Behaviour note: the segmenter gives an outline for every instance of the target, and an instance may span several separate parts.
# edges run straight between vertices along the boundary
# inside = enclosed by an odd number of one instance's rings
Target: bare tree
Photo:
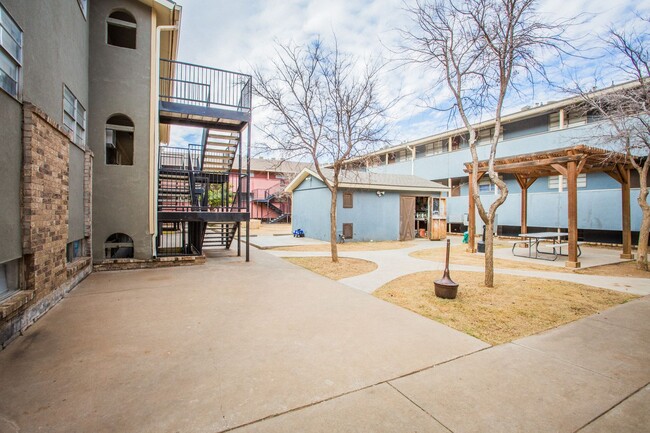
[[[627,159],[639,176],[639,195],[637,201],[642,211],[642,216],[637,253],[637,268],[648,271],[648,244],[650,228],[650,205],[648,201],[648,176],[650,169],[650,51],[649,47],[650,37],[647,31],[622,31],[612,28],[605,39],[608,55],[616,59],[617,63],[612,66],[631,82],[616,92],[595,92],[587,90],[578,85],[577,89],[588,111],[604,119],[606,127],[599,128],[597,132],[604,145],[609,145],[613,151],[625,153]],[[640,19],[645,28],[650,24],[650,17]]]
[[[452,105],[449,110],[457,112],[469,136],[469,146],[472,158],[472,182],[473,196],[480,216],[486,225],[485,254],[485,285],[491,288],[494,284],[493,257],[493,230],[496,211],[505,201],[508,195],[507,185],[494,170],[494,165],[501,128],[502,109],[507,96],[512,91],[518,92],[520,84],[538,76],[546,77],[544,65],[539,60],[546,49],[560,54],[567,42],[561,38],[567,23],[543,23],[535,12],[536,0],[415,0],[415,4],[406,8],[415,24],[415,30],[402,32],[405,40],[403,50],[413,62],[420,63],[430,68],[438,77],[434,89],[446,88],[452,95]],[[482,117],[493,113],[495,124],[489,154],[487,175],[492,183],[496,185],[500,194],[488,208],[482,203],[478,186],[478,174],[477,131],[471,120]]]
[[[315,170],[330,192],[330,240],[332,262],[338,262],[336,223],[337,196],[341,176],[346,162],[351,159],[362,157],[387,141],[387,111],[394,102],[383,104],[379,96],[379,75],[383,66],[377,62],[362,63],[340,51],[337,43],[330,50],[319,40],[305,46],[286,45],[276,44],[275,57],[267,71],[256,67],[254,74],[256,84],[253,90],[269,111],[269,116],[263,130],[267,138],[266,150],[280,154],[283,159],[309,159],[314,165]]]

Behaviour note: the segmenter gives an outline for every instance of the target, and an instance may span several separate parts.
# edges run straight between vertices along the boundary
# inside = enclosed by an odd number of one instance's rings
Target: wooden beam
[[[521,212],[520,216],[521,220],[521,233],[523,234],[527,233],[527,188],[522,188],[521,193]]]
[[[514,175],[516,179],[517,182],[522,190],[526,189],[526,184],[527,178],[521,174],[515,173]]]
[[[476,212],[475,207],[475,203],[473,191],[474,187],[473,177],[473,173],[469,172],[469,194],[468,225],[469,223],[468,232],[468,241],[467,252],[472,253],[476,253],[475,240],[475,234],[476,227],[475,214]]]
[[[619,258],[626,259],[633,259],[634,257],[631,250],[631,246],[632,242],[631,237],[631,226],[630,203],[630,173],[629,169],[624,169],[619,163],[617,167],[623,181],[621,182],[622,202],[622,235],[623,251]]]
[[[565,177],[569,177],[568,176],[567,168],[559,164],[551,164],[552,167],[558,172]]]
[[[582,159],[581,159],[578,164],[577,169],[577,174],[580,174],[582,171],[584,167],[586,162],[587,162],[587,158],[586,157]]]
[[[620,173],[616,170],[612,170],[614,171],[606,171],[604,172],[618,182],[622,184],[623,182],[622,178],[620,177]]]
[[[537,178],[536,177],[528,178],[520,174],[515,174],[515,177],[521,189],[521,207],[520,212],[521,224],[520,229],[522,234],[527,232],[527,191],[530,186],[534,183]]]
[[[534,169],[538,167],[550,166],[554,164],[563,164],[572,161],[579,161],[584,155],[570,155],[568,156],[555,157],[538,160],[530,160],[519,162],[515,162],[511,163],[498,161],[495,162],[495,171],[500,172],[507,172],[510,170],[514,170],[522,168],[525,169]],[[480,169],[485,171],[487,164],[480,164]],[[471,170],[471,165],[466,166],[465,172]]]
[[[580,263],[578,260],[578,253],[577,246],[578,238],[577,215],[577,165],[575,161],[570,161],[567,165],[567,178],[568,200],[568,233],[569,237],[568,242],[568,259],[565,265],[571,268],[580,268]]]

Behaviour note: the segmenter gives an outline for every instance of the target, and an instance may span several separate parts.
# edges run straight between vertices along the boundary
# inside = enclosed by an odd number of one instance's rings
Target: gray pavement
[[[251,264],[236,258],[209,259],[205,266],[92,274],[65,299],[0,354],[0,432],[384,432],[561,432],[648,431],[648,383],[650,379],[650,297],[638,299],[577,322],[494,348],[448,327],[309,272],[260,250],[253,250]]]
[[[203,266],[92,274],[31,328],[0,354],[0,432],[218,432],[362,390],[488,347],[484,342],[253,249],[250,264],[236,259],[211,259]],[[380,394],[380,402],[396,398]]]
[[[365,292],[370,293],[398,277],[418,272],[438,270],[443,271],[444,263],[420,259],[409,256],[412,252],[424,249],[437,248],[444,248],[446,244],[442,242],[431,242],[426,240],[416,241],[416,246],[400,249],[377,251],[356,251],[340,252],[339,256],[363,259],[375,262],[379,267],[372,272],[340,280],[341,283]],[[645,296],[650,294],[650,278],[614,277],[589,275],[576,273],[539,271],[520,269],[503,269],[495,268],[495,274],[503,274],[542,278],[565,281]],[[271,251],[268,253],[281,257],[329,256],[327,252]],[[454,264],[452,259],[450,269],[453,277],[453,271],[460,271],[483,272],[483,268],[478,266],[462,265]],[[461,237],[451,237],[452,245],[457,245],[461,243]],[[553,263],[545,261],[541,264]]]

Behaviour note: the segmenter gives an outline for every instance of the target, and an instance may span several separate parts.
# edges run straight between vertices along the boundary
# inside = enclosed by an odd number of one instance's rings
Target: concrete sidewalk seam
[[[314,406],[354,393],[366,390],[379,385],[386,384],[394,388],[390,382],[428,370],[433,368],[464,357],[470,355],[489,349],[495,346],[489,346],[484,348],[476,350],[439,363],[424,367],[420,369],[372,384],[356,389],[352,390],[330,397],[284,411],[269,415],[265,417],[239,425],[222,430],[217,431],[214,433],[225,433],[275,418],[290,413],[294,412]],[[440,423],[442,425],[451,432],[444,424]]]
[[[573,433],[578,433],[599,419],[619,406],[632,397],[640,392],[645,388],[650,385],[650,381],[622,399],[617,403],[594,418],[581,427],[574,431]]]
[[[259,423],[301,410],[311,407],[351,394],[369,389],[382,384],[387,383],[387,380],[369,385],[333,396],[320,400],[304,405],[289,409],[285,411],[269,415],[265,417],[242,424],[225,429],[216,431],[215,433],[225,433]]]
[[[527,346],[526,345],[514,342],[510,342],[509,344],[512,344],[521,348],[531,351],[543,354],[548,357],[554,360],[570,366],[575,367],[580,369],[597,375],[612,381],[615,382],[619,382],[616,378],[606,375],[602,373],[571,362],[543,350]],[[541,332],[545,332],[559,328],[562,324],[557,327]],[[534,334],[531,336],[538,335],[539,334]]]
[[[453,431],[443,423],[439,420],[432,414],[428,412],[421,406],[414,401],[396,387],[391,383],[387,382],[388,385],[415,406],[420,409],[420,410],[431,418],[442,426],[448,431],[451,433],[453,433]]]

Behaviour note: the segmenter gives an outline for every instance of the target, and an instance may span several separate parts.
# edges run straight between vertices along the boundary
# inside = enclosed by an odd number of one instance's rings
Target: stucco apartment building
[[[309,166],[309,163],[268,158],[250,158],[250,202],[251,218],[270,223],[281,222],[287,222],[291,220],[291,195],[284,192],[284,189],[301,170]],[[235,161],[234,168],[239,167]]]
[[[471,161],[466,130],[443,130],[437,134],[381,150],[364,159],[362,168],[377,173],[414,175],[447,185],[451,192],[448,201],[448,231],[461,232],[467,230],[469,201],[468,175],[465,164]],[[583,145],[598,147],[602,145],[598,137],[607,131],[607,122],[581,108],[579,98],[573,97],[559,101],[537,104],[504,117],[496,158],[510,157]],[[579,237],[587,241],[621,243],[622,215],[621,187],[619,182],[604,172],[589,172],[578,175],[578,223]],[[566,179],[559,175],[537,178],[527,191],[528,232],[548,229],[567,228],[567,194]],[[508,187],[509,196],[497,212],[497,233],[507,235],[519,234],[521,227],[521,189],[514,175],[502,175]],[[636,243],[642,212],[636,204],[639,181],[637,172],[631,169],[631,219],[632,237]],[[478,123],[478,153],[480,159],[487,159],[490,141],[495,134],[494,120]],[[491,203],[498,192],[485,175],[478,184],[483,203]],[[597,91],[603,93],[617,91],[635,84],[625,83]],[[481,222],[477,213],[476,221]]]
[[[217,244],[228,247],[242,221],[248,220],[248,204],[240,198],[239,205],[213,209],[202,206],[210,184],[226,185],[235,159],[246,169],[249,152],[241,144],[250,120],[250,76],[176,61],[182,8],[170,0],[0,0],[0,198],[0,344],[4,345],[45,312],[94,269],[93,265],[157,264],[162,256],[200,256],[208,221],[228,230]],[[165,157],[171,124],[203,127],[205,140],[199,151],[200,164],[190,164],[191,155],[187,149],[173,163]],[[240,169],[237,176],[239,192],[248,194],[247,174]]]

